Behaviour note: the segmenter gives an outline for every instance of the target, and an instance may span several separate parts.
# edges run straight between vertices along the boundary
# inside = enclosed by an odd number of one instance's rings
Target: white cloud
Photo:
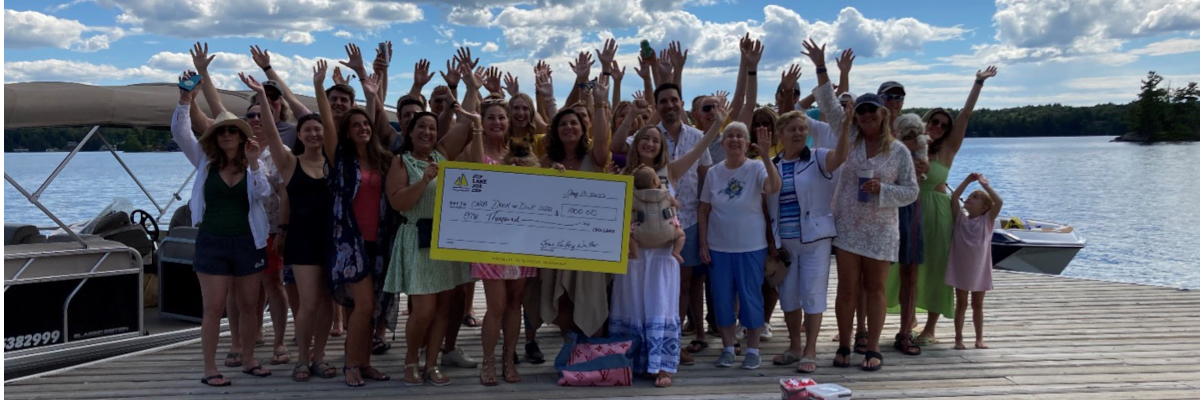
[[[474,26],[480,27],[487,26],[494,16],[489,7],[479,6],[454,6],[446,17],[448,22],[455,25]]]
[[[258,37],[305,44],[313,43],[313,32],[329,31],[333,29],[375,31],[392,25],[420,21],[424,16],[422,10],[415,4],[395,2],[378,2],[362,0],[317,0],[288,3],[280,3],[274,0],[210,0],[181,7],[167,6],[156,0],[95,0],[99,5],[119,8],[118,22],[142,28],[149,33],[194,39],[217,37]]]
[[[1174,38],[1152,43],[1141,49],[1133,50],[1132,54],[1156,56],[1187,53],[1200,51],[1200,39]]]
[[[169,82],[175,79],[176,74],[147,66],[141,66],[133,68],[120,68],[107,64],[96,64],[87,62],[53,59],[44,60],[5,62],[5,83],[32,81],[62,81],[86,83],[98,83],[106,81],[123,80],[132,80],[140,82],[151,81]]]
[[[1177,0],[1165,4],[1161,7],[1149,12],[1133,32],[1137,33],[1170,32],[1200,29],[1200,0]]]
[[[336,37],[344,39],[349,39],[353,37],[353,36],[354,35],[347,31],[343,30],[339,30],[332,34]]]
[[[482,47],[482,51],[487,53],[494,52],[498,51],[499,49],[498,45],[494,42],[488,42]]]
[[[126,32],[120,28],[89,27],[75,20],[63,19],[33,11],[17,11],[5,9],[4,27],[5,45],[14,48],[29,48],[50,47],[74,50],[84,52],[93,52],[106,49],[114,42],[125,36]],[[83,33],[98,33],[91,36],[85,38]]]

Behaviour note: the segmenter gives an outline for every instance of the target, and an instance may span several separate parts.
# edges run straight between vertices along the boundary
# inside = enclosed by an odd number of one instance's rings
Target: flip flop
[[[263,378],[271,376],[271,372],[264,369],[261,364],[247,370],[243,368],[242,373],[244,374],[251,375],[257,377]]]
[[[290,357],[289,352],[285,350],[286,351],[275,351],[271,359],[270,364],[273,365],[278,365],[290,363]]]
[[[784,365],[789,365],[795,363],[801,359],[789,350],[785,350],[781,355],[772,360],[772,364],[781,366]]]
[[[241,358],[241,353],[237,352],[229,352],[226,357],[224,365],[228,367],[239,367],[243,365]]]
[[[377,337],[372,338],[372,346],[371,353],[374,355],[381,355],[386,353],[392,346],[392,345],[384,340]]]
[[[836,354],[844,359],[851,355],[852,353],[851,349],[847,347],[839,347],[836,352]],[[832,364],[834,367],[843,368],[847,368],[850,366],[849,362],[838,362],[836,357],[835,357]]]
[[[464,326],[473,328],[481,326],[477,318],[473,315],[468,315],[464,317],[462,324]]]
[[[211,383],[211,381],[221,379],[226,379],[221,373],[216,375],[210,376],[202,378],[200,381],[203,384],[214,387],[223,387],[232,385],[230,380],[226,380],[222,383],[218,384],[214,383]]]
[[[918,336],[912,340],[912,343],[917,346],[927,346],[937,344],[940,342],[936,337],[932,338]]]
[[[360,367],[360,373],[362,378],[368,379],[376,381],[389,381],[390,379],[389,375],[384,374],[373,367]]]
[[[814,373],[817,368],[816,362],[818,360],[806,357],[799,358],[799,363],[796,369],[796,372],[808,374]],[[805,365],[812,365],[812,370],[808,371],[800,368]]]
[[[866,351],[866,358],[864,359],[864,363],[869,361],[872,359],[878,359],[880,363],[872,367],[864,366],[861,367],[861,370],[871,372],[878,371],[882,368],[883,364],[883,357],[880,353],[873,351]]]
[[[692,340],[686,350],[690,353],[697,353],[702,351],[708,348],[709,344],[705,341],[697,340]]]

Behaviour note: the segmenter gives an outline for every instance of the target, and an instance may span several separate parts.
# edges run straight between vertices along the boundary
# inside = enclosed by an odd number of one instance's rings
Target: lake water
[[[1062,275],[1108,280],[1192,288],[1200,288],[1200,190],[1200,144],[1168,144],[1147,146],[1127,143],[1109,143],[1109,137],[1076,138],[967,139],[949,176],[952,188],[971,172],[983,172],[1005,200],[1005,214],[1072,224],[1089,242]],[[80,153],[41,196],[44,204],[67,224],[92,217],[116,197],[128,198],[136,207],[153,211],[152,205],[109,153]],[[142,153],[121,155],[161,206],[166,204],[192,169],[182,153]],[[32,193],[68,153],[6,153],[3,170]],[[48,226],[53,224],[6,182],[4,190],[4,220]],[[186,201],[191,188],[187,184],[180,196]]]

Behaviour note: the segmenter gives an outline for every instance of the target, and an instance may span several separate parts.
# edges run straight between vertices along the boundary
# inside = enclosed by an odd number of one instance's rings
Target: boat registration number
[[[57,343],[61,337],[61,332],[57,330],[34,334],[29,334],[21,336],[9,337],[5,338],[5,350],[9,350],[40,346],[41,345]]]

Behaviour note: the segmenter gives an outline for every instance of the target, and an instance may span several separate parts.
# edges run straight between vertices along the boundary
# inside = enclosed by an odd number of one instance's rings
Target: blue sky
[[[344,59],[343,45],[351,41],[361,45],[369,58],[379,40],[394,41],[390,103],[411,84],[411,65],[420,58],[430,58],[435,68],[443,67],[457,45],[468,44],[485,65],[495,65],[520,77],[523,91],[532,92],[532,63],[543,58],[553,65],[557,95],[565,97],[570,79],[567,61],[574,52],[597,47],[603,38],[616,37],[622,45],[617,60],[629,68],[623,91],[626,97],[641,86],[632,69],[638,41],[648,39],[657,49],[668,40],[678,40],[691,49],[684,80],[686,96],[732,89],[737,66],[736,37],[748,32],[764,41],[766,52],[760,68],[760,102],[769,103],[780,71],[793,61],[805,67],[801,82],[808,89],[815,83],[812,66],[798,52],[801,40],[811,36],[836,48],[852,47],[860,54],[852,74],[852,92],[871,90],[884,80],[899,80],[909,88],[908,106],[961,106],[976,70],[995,63],[1001,71],[986,87],[979,106],[992,108],[1055,103],[1078,105],[1131,101],[1137,93],[1138,80],[1153,69],[1174,82],[1200,81],[1200,0],[919,1],[768,2],[703,0],[454,0],[443,2],[332,0],[322,2],[258,0],[209,0],[200,5],[152,0],[5,1],[4,82],[55,80],[107,85],[168,80],[191,63],[186,51],[194,41],[206,41],[219,56],[213,67],[214,81],[223,88],[243,89],[235,77],[238,70],[259,73],[249,58],[248,47],[254,43],[272,51],[273,64],[296,91],[311,94],[311,66],[317,58]]]

